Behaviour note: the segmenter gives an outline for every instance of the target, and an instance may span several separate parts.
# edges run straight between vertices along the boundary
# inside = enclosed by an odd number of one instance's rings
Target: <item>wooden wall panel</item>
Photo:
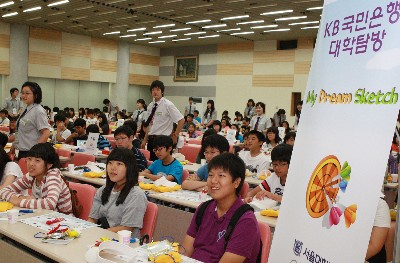
[[[304,62],[297,62],[295,63],[294,72],[296,74],[309,74],[311,65],[311,63],[310,61],[306,61]]]
[[[117,48],[117,42],[112,40],[104,39],[92,38],[91,42],[91,46],[97,48],[105,49],[109,49],[116,50]]]
[[[86,69],[80,69],[63,67],[62,69],[61,67],[61,77],[62,79],[79,80],[90,80],[90,70]]]
[[[89,58],[91,54],[91,50],[90,46],[85,46],[70,44],[64,44],[63,42],[61,52],[62,55],[71,56],[84,57]]]
[[[115,61],[91,59],[91,69],[94,70],[99,70],[103,71],[116,72],[117,70],[117,62]]]
[[[152,81],[160,79],[159,78],[159,76],[146,75],[130,74],[129,75],[129,84],[143,85],[147,85],[147,86],[151,84],[152,82]]]
[[[0,74],[5,75],[9,75],[9,62],[7,61],[0,61]]]
[[[263,51],[258,52],[254,52],[254,63],[263,63],[284,62],[294,62],[295,56],[295,50],[274,50],[276,51],[271,51],[261,52]]]
[[[314,45],[315,39],[310,37],[311,38],[302,38],[298,39],[298,43],[297,48],[300,49],[313,49],[314,47]]]
[[[156,56],[147,55],[135,53],[131,53],[130,56],[130,63],[135,64],[140,64],[154,66],[160,66],[160,57]]]
[[[60,42],[62,38],[62,33],[59,31],[52,30],[48,29],[44,29],[40,28],[30,27],[30,37],[33,38],[51,41],[55,41]]]
[[[0,34],[0,48],[9,48],[10,46],[10,36],[5,34]]]
[[[253,76],[252,85],[254,87],[293,87],[294,81],[294,76],[292,75],[255,75],[257,76]]]
[[[253,64],[238,64],[234,65],[224,64],[220,64],[218,65],[217,66],[217,75],[252,75],[253,73]]]
[[[61,66],[61,59],[60,55],[56,54],[51,54],[47,53],[30,51],[29,54],[28,63],[32,64],[36,64],[52,66]]]
[[[233,43],[223,44],[218,45],[217,53],[218,52],[232,52],[249,51],[253,51],[254,47],[254,43],[252,42],[241,42],[237,43]]]

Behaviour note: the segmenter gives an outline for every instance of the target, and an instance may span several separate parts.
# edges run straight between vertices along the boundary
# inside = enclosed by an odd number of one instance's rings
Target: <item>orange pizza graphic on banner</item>
[[[337,225],[340,221],[341,216],[344,214],[346,227],[350,227],[356,220],[356,215],[357,205],[353,204],[347,207],[339,202],[340,194],[345,194],[350,178],[351,168],[347,161],[341,166],[337,157],[333,155],[329,155],[322,159],[315,168],[310,178],[307,189],[306,198],[306,207],[309,215],[313,218],[318,218],[323,217],[322,226],[329,228],[333,225]]]

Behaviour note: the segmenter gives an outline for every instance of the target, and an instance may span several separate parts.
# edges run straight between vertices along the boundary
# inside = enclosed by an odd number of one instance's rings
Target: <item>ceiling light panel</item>
[[[288,17],[278,18],[274,20],[276,21],[282,21],[291,20],[304,19],[308,17],[306,16],[296,16],[292,17]]]
[[[220,19],[222,20],[232,20],[245,18],[249,18],[249,15],[240,15],[242,16],[238,16],[226,17]]]
[[[278,14],[291,13],[294,11],[292,10],[281,10],[279,11],[274,11],[262,13],[259,15],[274,15]]]
[[[56,6],[64,4],[69,3],[69,0],[61,0],[63,1],[59,1],[51,3],[47,5],[49,7]]]
[[[0,8],[3,7],[9,6],[14,4],[14,1],[10,1],[0,4]]]

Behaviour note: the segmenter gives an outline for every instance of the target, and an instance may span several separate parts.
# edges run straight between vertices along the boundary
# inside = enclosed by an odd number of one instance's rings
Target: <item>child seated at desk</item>
[[[107,159],[106,174],[107,172],[106,184],[97,190],[89,217],[88,221],[91,222],[101,224],[102,227],[114,232],[122,230],[127,230],[132,231],[132,237],[140,237],[140,230],[143,226],[143,220],[147,205],[147,199],[144,193],[138,185],[138,177],[139,171],[134,156],[133,152],[128,149],[117,148],[112,151]]]
[[[18,164],[12,161],[9,156],[4,149],[5,145],[7,144],[8,138],[5,134],[0,132],[0,189],[2,189],[7,186],[11,184],[15,181],[16,178],[21,178],[23,175],[21,170]]]
[[[250,151],[240,151],[239,156],[245,163],[246,167],[251,173],[255,173],[259,174],[264,171],[268,171],[269,163],[267,156],[261,151],[261,147],[265,139],[264,135],[260,131],[252,130],[248,134],[246,145]]]
[[[98,125],[98,121],[96,117],[95,118],[95,113],[94,109],[88,109],[87,111],[87,115],[86,124],[89,125],[93,124]]]
[[[55,210],[67,214],[72,214],[72,206],[70,190],[64,181],[61,172],[58,168],[60,165],[59,158],[51,144],[47,143],[40,143],[33,146],[27,153],[27,163],[28,173],[19,178],[12,184],[0,190],[0,198],[9,202],[16,206],[27,208]],[[21,194],[21,192],[28,189],[32,189],[32,196],[25,196]]]
[[[8,116],[8,111],[6,109],[2,109],[1,111],[0,109],[0,126],[9,126],[10,122],[10,121],[7,116]]]
[[[158,159],[152,163],[149,167],[139,175],[144,176],[154,181],[164,176],[165,176],[167,180],[182,184],[182,174],[183,168],[180,162],[173,157],[172,157],[171,153],[173,145],[173,142],[171,137],[163,135],[158,135],[154,140],[154,151]]]
[[[258,186],[249,192],[248,192],[244,200],[247,204],[252,201],[254,196],[260,200],[267,197],[276,201],[281,202],[290,163],[293,147],[290,145],[284,144],[280,144],[273,149],[271,153],[272,164],[273,166],[274,172]]]
[[[207,190],[208,167],[208,163],[212,160],[211,159],[225,152],[228,152],[230,147],[229,143],[225,137],[217,134],[207,137],[203,142],[201,151],[203,151],[206,159],[207,163],[199,168],[195,174],[189,176],[182,184],[182,189],[189,190],[202,191],[203,189]]]
[[[56,129],[53,134],[52,139],[53,142],[65,142],[65,141],[71,134],[70,130],[67,129],[66,124],[66,120],[67,118],[64,112],[59,112],[54,118],[56,125],[57,128]]]
[[[65,143],[69,143],[73,142],[74,145],[77,146],[77,141],[80,140],[85,140],[85,142],[88,138],[87,134],[86,133],[86,121],[83,119],[79,118],[75,120],[74,125],[75,132],[70,135],[65,141]]]
[[[197,210],[193,217],[183,242],[183,246],[185,255],[204,262],[256,262],[260,249],[260,233],[257,221],[254,214],[251,210],[245,212],[237,222],[230,236],[229,240],[225,240],[224,236],[227,230],[227,226],[236,210],[242,206],[243,202],[239,196],[240,191],[243,185],[245,177],[245,166],[242,160],[233,154],[228,153],[224,153],[213,158],[208,165],[209,175],[207,181],[209,193],[214,200],[209,203],[204,212],[200,226],[196,222]]]
[[[188,127],[188,131],[187,133],[189,138],[197,138],[199,136],[196,131],[196,125],[193,123],[189,123]]]

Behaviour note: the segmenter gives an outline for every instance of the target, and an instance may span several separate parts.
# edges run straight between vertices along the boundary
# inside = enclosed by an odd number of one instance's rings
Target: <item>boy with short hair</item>
[[[77,145],[77,141],[80,140],[87,140],[88,138],[88,136],[86,134],[86,122],[85,120],[81,118],[77,118],[74,123],[74,126],[75,132],[70,135],[65,141],[65,143],[69,143],[73,142],[76,147]]]
[[[260,200],[266,197],[276,201],[281,202],[287,177],[289,167],[293,148],[291,145],[285,144],[281,144],[272,149],[271,156],[274,172],[258,186],[252,190],[246,195],[245,202],[247,203],[251,202],[254,196]]]
[[[70,129],[69,131],[66,127],[66,122],[67,118],[64,112],[62,111],[58,113],[54,118],[56,125],[56,129],[53,134],[52,139],[53,142],[65,142],[65,141],[71,134]]]
[[[194,115],[192,114],[188,114],[186,117],[186,121],[183,126],[182,129],[188,130],[188,127],[190,123],[194,123]]]
[[[10,121],[7,116],[8,116],[8,111],[6,109],[2,109],[1,111],[0,109],[0,126],[9,126],[10,122]]]
[[[246,118],[243,118],[242,122],[241,131],[242,134],[248,133],[251,129],[250,123],[250,119],[248,117],[244,117]]]
[[[246,145],[249,151],[240,151],[239,156],[245,163],[246,167],[251,173],[255,173],[259,174],[260,172],[268,170],[269,162],[267,158],[261,150],[262,145],[266,137],[260,132],[255,130],[253,130],[248,133],[248,137],[246,143]]]
[[[185,251],[185,255],[203,262],[256,262],[260,251],[260,233],[257,221],[253,211],[249,210],[242,214],[233,229],[227,241],[224,236],[228,230],[228,225],[235,212],[244,204],[239,195],[245,179],[245,167],[243,161],[238,157],[229,153],[224,153],[213,158],[208,165],[209,175],[207,181],[208,190],[210,195],[213,199],[206,208],[201,219],[200,225],[197,225],[196,219],[199,209],[195,212],[182,245]]]
[[[114,137],[116,142],[116,147],[119,148],[123,148],[130,149],[134,154],[138,168],[139,172],[146,170],[147,166],[147,162],[146,158],[142,152],[133,145],[134,137],[134,132],[129,125],[122,125],[116,129],[114,133]]]
[[[199,111],[198,110],[194,110],[193,113],[194,116],[193,119],[196,120],[200,125],[201,121],[201,117],[199,117]]]
[[[182,189],[200,191],[204,189],[207,190],[208,167],[208,163],[212,160],[211,159],[225,152],[228,152],[230,147],[229,143],[225,137],[217,134],[207,137],[203,142],[201,151],[203,151],[206,159],[206,164],[200,167],[195,174],[189,176],[182,184]]]
[[[98,121],[96,117],[95,116],[95,111],[92,109],[88,109],[87,114],[87,118],[86,122],[87,126],[93,124],[98,125]]]
[[[180,162],[173,157],[172,157],[171,153],[173,145],[173,142],[171,137],[164,135],[158,135],[154,140],[154,146],[153,150],[156,155],[158,159],[153,162],[147,169],[140,173],[141,176],[145,176],[153,181],[155,181],[164,176],[170,181],[174,181],[179,184],[182,184],[182,174],[183,168]]]

